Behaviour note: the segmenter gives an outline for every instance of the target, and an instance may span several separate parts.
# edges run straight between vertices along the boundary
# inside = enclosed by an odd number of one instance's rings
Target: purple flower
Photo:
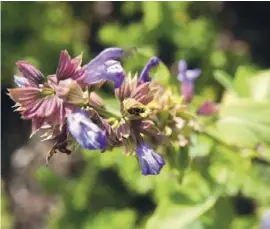
[[[60,54],[58,66],[56,73],[56,77],[58,81],[68,79],[72,79],[76,81],[78,83],[82,85],[83,85],[84,80],[85,76],[85,71],[81,66],[82,59],[82,55],[76,57],[72,59],[71,58],[67,51],[68,50],[62,50]]]
[[[103,131],[87,117],[87,113],[82,110],[76,110],[76,111],[70,114],[67,118],[68,130],[71,134],[76,140],[83,148],[92,150],[93,149],[103,149],[106,147],[107,143],[107,139],[104,131]]]
[[[87,64],[83,66],[83,68],[86,72],[86,77],[84,82],[91,85],[93,84],[97,84],[103,81],[110,81],[114,83],[114,88],[119,88],[121,85],[124,79],[124,71],[119,61],[114,60],[118,58],[122,55],[124,49],[118,48],[109,48],[107,49],[106,49],[97,56],[91,61]]]
[[[199,69],[193,69],[191,70],[187,69],[187,64],[185,60],[180,60],[178,64],[178,74],[177,78],[181,83],[181,89],[182,95],[183,95],[186,102],[189,103],[192,101],[194,90],[194,82],[196,78],[198,78],[201,73],[201,70]]]
[[[26,79],[24,79],[24,84],[26,84],[29,86],[38,87],[38,85],[44,82],[45,78],[41,72],[31,64],[25,61],[20,61],[16,62],[17,67],[22,76]],[[15,79],[15,84],[16,82],[16,77],[14,77]],[[18,81],[18,78],[17,79]]]
[[[21,112],[23,119],[32,119],[32,135],[42,126],[45,121],[46,117],[47,121],[52,121],[57,114],[61,114],[60,110],[63,109],[62,108],[59,102],[54,96],[50,96],[45,98],[42,97],[41,92],[44,88],[42,84],[45,78],[41,72],[31,64],[24,61],[18,61],[16,64],[22,77],[15,76],[15,83],[21,88],[8,89],[10,97],[16,102],[17,110]],[[58,124],[61,120],[57,119]]]
[[[151,81],[151,79],[149,75],[150,70],[154,67],[159,64],[160,61],[158,57],[154,56],[153,56],[148,62],[145,66],[140,75],[139,80],[139,81],[143,82],[147,82]]]
[[[59,62],[56,74],[48,76],[48,79],[45,83],[45,78],[39,70],[29,63],[25,61],[18,61],[16,64],[20,73],[21,73],[22,77],[14,76],[14,81],[20,88],[8,89],[10,97],[16,102],[17,110],[21,112],[23,119],[32,120],[32,132],[31,136],[39,130],[46,122],[53,126],[57,126],[61,129],[64,125],[65,119],[72,111],[75,107],[71,104],[66,103],[63,99],[59,98],[57,92],[61,86],[63,88],[62,82],[68,79],[76,81],[78,84],[83,82],[84,75],[84,70],[80,67],[81,61],[81,55],[71,60],[71,58],[66,50],[63,50],[60,55]]]
[[[165,162],[163,158],[157,153],[147,144],[143,142],[141,142],[138,146],[136,150],[136,151],[139,161],[142,170],[142,174],[145,175],[155,175],[159,174],[162,168],[165,164]]]

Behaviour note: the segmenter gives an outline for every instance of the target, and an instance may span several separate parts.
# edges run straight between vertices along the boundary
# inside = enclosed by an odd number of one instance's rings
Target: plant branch
[[[121,117],[121,116],[111,111],[107,110],[103,108],[95,107],[95,109],[98,113],[98,114],[107,118],[113,118],[120,119]]]
[[[212,139],[215,142],[231,150],[241,150],[241,148],[235,145],[233,145],[229,144],[222,140],[218,137],[206,130],[201,133],[208,137]]]

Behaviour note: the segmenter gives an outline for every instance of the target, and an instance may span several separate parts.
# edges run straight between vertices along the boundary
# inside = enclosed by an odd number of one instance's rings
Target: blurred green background
[[[270,206],[269,125],[270,72],[260,70],[269,68],[270,56],[269,3],[203,2],[3,2],[1,6],[2,27],[1,32],[2,41],[1,45],[2,143],[2,170],[1,219],[2,228],[35,229],[47,228],[58,229],[99,229],[107,227],[111,229],[143,229],[181,229],[243,229],[258,228],[262,213]],[[15,64],[16,60],[28,60],[46,74],[53,74],[57,66],[60,50],[67,49],[73,57],[83,52],[83,64],[87,62],[105,48],[111,46],[117,46],[125,48],[138,47],[146,56],[157,55],[169,68],[172,77],[176,77],[177,61],[182,58],[186,59],[190,67],[198,67],[202,69],[202,75],[196,82],[196,96],[193,104],[194,108],[204,100],[211,99],[222,104],[223,108],[219,118],[218,128],[225,142],[247,147],[263,142],[263,158],[254,160],[248,156],[250,152],[217,145],[215,141],[202,136],[197,139],[191,150],[194,156],[194,162],[189,170],[184,183],[180,184],[166,166],[159,176],[143,177],[135,157],[125,157],[119,149],[103,154],[96,152],[77,152],[69,157],[65,155],[56,155],[52,160],[48,169],[44,167],[44,159],[49,148],[48,144],[39,142],[37,138],[29,139],[30,122],[20,120],[19,114],[13,112],[11,107],[13,103],[6,95],[6,89],[14,86],[13,76],[16,72]],[[134,73],[143,67],[147,59],[139,56],[134,59],[125,61],[125,67]],[[227,121],[232,117],[245,121],[238,127]],[[201,119],[203,123],[216,123],[216,120]],[[235,98],[246,99],[242,101],[235,103]],[[110,92],[111,88],[107,87],[105,92]]]

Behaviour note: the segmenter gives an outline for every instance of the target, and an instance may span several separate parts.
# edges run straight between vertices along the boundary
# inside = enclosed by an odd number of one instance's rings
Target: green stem
[[[110,111],[103,108],[101,108],[95,107],[95,109],[98,113],[100,115],[105,117],[106,118],[113,118],[120,119],[121,117],[121,116]]]
[[[215,142],[231,150],[241,150],[241,148],[237,146],[229,144],[225,142],[219,138],[205,130],[206,131],[204,131],[201,133],[208,137],[212,139]]]

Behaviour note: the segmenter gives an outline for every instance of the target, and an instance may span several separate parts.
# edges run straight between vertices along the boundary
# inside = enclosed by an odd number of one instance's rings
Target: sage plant
[[[87,64],[82,66],[82,54],[72,59],[66,50],[61,51],[58,65],[55,74],[45,76],[36,67],[25,61],[20,61],[16,63],[21,76],[13,76],[18,88],[9,89],[9,95],[15,103],[16,111],[20,111],[22,119],[33,121],[31,137],[39,131],[43,131],[42,139],[53,141],[53,145],[47,156],[47,163],[54,154],[59,152],[69,154],[74,150],[74,145],[78,145],[86,150],[99,150],[103,152],[109,151],[116,147],[122,147],[124,153],[128,155],[136,155],[143,175],[154,175],[159,174],[169,158],[173,143],[181,148],[190,144],[191,133],[200,131],[200,126],[197,122],[196,115],[190,112],[187,105],[192,102],[194,90],[194,81],[201,73],[200,69],[188,70],[185,60],[179,61],[179,73],[177,78],[181,83],[182,94],[174,95],[171,90],[156,80],[151,80],[150,70],[160,64],[160,58],[153,56],[146,64],[139,74],[133,74],[124,70],[121,64],[118,60],[124,52],[122,48],[107,48]],[[119,102],[120,112],[113,113],[107,109],[107,105],[98,94],[99,90],[106,81],[112,82],[114,88],[115,96]],[[208,101],[197,110],[197,115],[211,115],[217,112],[217,106]]]

